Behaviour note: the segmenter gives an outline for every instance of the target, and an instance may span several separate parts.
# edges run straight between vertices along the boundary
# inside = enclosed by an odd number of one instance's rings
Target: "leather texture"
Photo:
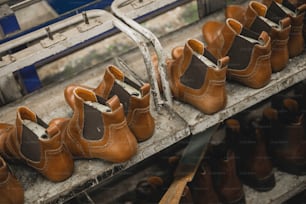
[[[64,135],[66,125],[62,123],[58,125],[49,125],[45,130],[49,138],[45,138],[43,139],[34,135],[36,138],[27,139],[31,133],[25,127],[23,120],[27,119],[35,123],[39,123],[40,119],[36,115],[36,114],[26,107],[22,106],[17,108],[16,124],[14,125],[2,123],[0,125],[0,148],[1,154],[5,157],[21,161],[38,171],[48,179],[55,182],[62,181],[68,178],[72,175],[74,167],[74,163],[71,155],[68,149],[63,144],[62,139],[63,133]],[[26,145],[36,144],[28,148]]]
[[[260,17],[265,17],[270,18],[267,16],[267,10],[268,10],[267,6],[259,2],[254,1],[250,1],[247,8],[239,5],[231,5],[227,6],[225,13],[227,18],[233,18],[237,20],[243,24],[247,28],[259,33],[263,31],[267,32],[271,38],[271,66],[273,72],[277,72],[283,70],[286,66],[289,60],[288,42],[291,29],[291,22],[289,17],[282,18],[276,23],[280,25],[280,29],[270,26],[262,20],[261,21]]]
[[[263,0],[262,3],[266,5],[268,8],[268,12],[271,12],[272,14],[273,15],[284,18],[287,16],[290,18],[291,22],[291,30],[289,36],[288,46],[289,56],[291,58],[297,56],[303,52],[304,48],[303,28],[305,11],[306,7],[306,4],[299,5],[299,6],[284,2],[281,0]],[[296,13],[294,15],[290,14],[288,14],[281,9],[279,5],[280,4],[281,4],[286,7],[294,13]]]
[[[237,166],[239,170],[239,176],[243,182],[255,189],[259,191],[267,191],[272,189],[275,185],[275,181],[272,162],[270,157],[268,154],[267,144],[268,140],[265,136],[260,126],[259,118],[255,118],[251,119],[244,118],[241,120],[245,121],[241,124],[237,119],[228,119],[226,122],[226,136],[229,140],[234,141],[239,141],[239,145],[236,145],[235,151],[238,158],[237,160]]]
[[[139,88],[142,97],[139,98],[130,94],[128,97],[123,97],[122,90],[124,89],[118,88],[114,90],[115,84],[115,79],[119,80],[124,81],[125,77],[123,72],[116,67],[112,65],[106,69],[103,79],[99,85],[95,88],[87,87],[82,85],[81,86],[85,88],[93,90],[97,95],[105,99],[111,98],[114,94],[119,97],[120,101],[123,105],[127,122],[130,129],[135,136],[139,142],[144,141],[148,139],[153,136],[155,128],[155,121],[151,114],[150,107],[150,86],[147,82]],[[71,85],[66,88],[64,92],[65,98],[71,108],[74,100],[73,93],[74,88],[81,85],[79,85]]]
[[[9,169],[6,163],[2,157],[0,157],[0,203],[3,204],[23,204],[24,202],[24,190],[20,183],[17,180],[12,174],[9,170]]]
[[[213,182],[211,169],[208,163],[204,162],[199,168],[193,180],[192,185],[192,195],[194,199],[194,203],[197,204],[205,204],[207,203],[212,204],[216,204],[221,203],[217,194],[214,189],[214,185]]]
[[[216,190],[223,204],[224,203],[245,203],[245,199],[243,187],[241,182],[236,173],[236,169],[235,154],[232,150],[228,150],[225,159],[221,159],[219,162],[219,167],[220,179],[216,186]]]
[[[112,162],[123,162],[128,160],[137,153],[137,142],[135,137],[128,127],[124,113],[123,106],[120,102],[118,97],[114,96],[108,100],[104,105],[110,108],[109,112],[101,112],[98,114],[93,116],[91,111],[86,110],[86,101],[93,102],[102,103],[98,101],[96,94],[92,91],[81,87],[78,87],[73,90],[74,99],[72,100],[73,116],[69,121],[64,139],[65,143],[71,152],[73,156],[81,158],[98,158]],[[89,129],[89,131],[85,133],[86,125],[91,125],[86,123],[86,118],[95,117],[94,120],[100,121],[104,124],[96,124],[98,127]],[[96,134],[96,129],[100,134],[99,138],[90,136],[90,134]]]
[[[219,59],[220,60],[213,59],[218,66],[218,68],[210,67],[203,62],[197,59],[194,53],[201,55],[211,55],[200,41],[193,39],[189,39],[182,50],[184,51],[179,51],[181,55],[169,63],[167,69],[169,78],[169,82],[172,93],[175,98],[181,101],[188,103],[192,105],[204,113],[208,114],[212,114],[224,108],[226,104],[227,98],[225,87],[226,73],[227,65],[229,60],[227,56]]]
[[[236,81],[251,88],[261,88],[270,82],[272,70],[271,69],[271,40],[267,33],[263,31],[256,40],[257,40],[263,44],[253,44],[240,37],[243,33],[244,29],[241,23],[234,19],[228,18],[225,23],[210,21],[203,25],[202,30],[203,37],[208,46],[207,48],[214,56],[221,57],[228,56],[230,57],[227,72],[227,79]],[[241,55],[244,55],[244,62],[242,62]],[[237,63],[240,67],[235,67]]]
[[[295,100],[289,98],[283,100],[282,106],[277,108],[270,107],[266,108],[263,112],[264,124],[267,128],[265,129],[265,133],[270,139],[269,147],[270,153],[275,164],[280,169],[289,173],[305,175],[306,173],[306,146],[305,129],[305,125],[304,114],[300,110],[298,104]]]

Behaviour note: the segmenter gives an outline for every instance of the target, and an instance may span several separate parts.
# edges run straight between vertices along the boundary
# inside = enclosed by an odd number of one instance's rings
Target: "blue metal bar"
[[[22,31],[19,32],[15,34],[0,40],[0,44],[7,42],[22,36],[26,34],[30,33],[34,31],[55,23],[82,12],[83,11],[85,11],[95,9],[104,9],[110,6],[113,0],[97,0],[93,2],[85,5],[83,3],[83,6],[68,12],[64,13],[58,17],[54,19],[48,21],[39,25],[33,27],[29,29]]]

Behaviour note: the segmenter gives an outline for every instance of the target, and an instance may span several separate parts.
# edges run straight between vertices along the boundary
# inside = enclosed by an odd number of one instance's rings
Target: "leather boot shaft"
[[[294,110],[298,109],[298,105],[296,101],[292,99],[286,99],[283,101],[284,105],[284,109],[279,110],[272,108],[266,108],[263,113],[264,121],[267,128],[265,132],[270,139],[270,147],[269,149],[273,160],[277,167],[287,172],[295,174],[305,174],[306,164],[306,151],[305,126],[304,116],[302,113],[295,116]]]
[[[73,91],[77,86],[92,90],[96,93],[95,94],[105,99],[109,99],[115,95],[117,95],[120,101],[123,105],[125,115],[127,120],[128,126],[139,142],[149,139],[154,134],[155,126],[155,121],[151,114],[150,105],[150,85],[147,83],[145,83],[141,86],[134,84],[131,80],[124,76],[124,73],[113,65],[110,65],[106,70],[102,80],[96,88],[87,87],[83,85],[71,85],[65,88],[65,99],[71,108],[74,100]],[[115,80],[126,83],[134,87],[140,95],[133,95],[129,93],[120,85]]]
[[[272,163],[267,151],[267,143],[268,141],[264,134],[260,124],[260,118],[254,118],[246,122],[247,118],[243,118],[244,123],[242,129],[239,121],[235,119],[228,119],[226,122],[226,137],[232,137],[232,141],[233,140],[239,141],[235,147],[237,156],[237,164],[239,171],[239,176],[244,183],[259,191],[267,191],[272,189],[275,185],[275,180]]]
[[[275,16],[279,17],[284,18],[288,16],[290,18],[291,22],[291,29],[289,37],[288,45],[289,57],[291,58],[296,56],[302,53],[304,49],[303,27],[306,4],[299,4],[295,3],[293,4],[288,1],[276,0],[263,0],[262,3],[265,4],[268,8],[268,12]]]
[[[36,114],[26,107],[18,107],[17,110],[16,125],[0,124],[1,132],[1,153],[8,158],[22,161],[42,174],[48,179],[52,181],[63,181],[72,175],[74,166],[74,162],[68,149],[63,145],[62,138],[66,128],[65,124],[59,125],[46,125]],[[40,136],[35,129],[40,129]]]
[[[227,79],[236,81],[252,88],[260,88],[266,85],[270,80],[272,71],[271,68],[271,40],[267,33],[263,32],[260,34],[256,34],[247,29],[244,28],[241,23],[229,17],[224,24],[212,21],[204,24],[202,30],[204,38],[208,45],[208,49],[215,55],[226,55],[230,57],[227,72]],[[242,59],[241,56],[245,56]]]
[[[88,158],[98,158],[113,162],[122,162],[126,161],[136,154],[137,150],[137,142],[134,136],[128,127],[124,113],[123,106],[120,102],[117,95],[106,101],[103,99],[98,97],[93,91],[80,87],[73,90],[75,104],[73,105],[74,109],[73,115],[68,125],[65,139],[65,143],[71,152],[75,157]],[[93,106],[89,106],[92,103],[101,108],[99,110]]]
[[[289,17],[285,17],[276,21],[271,20],[267,14],[268,9],[267,6],[259,2],[254,1],[250,1],[247,8],[242,7],[244,6],[234,5],[228,6],[225,13],[227,18],[232,17],[239,21],[247,28],[255,32],[259,33],[263,31],[267,32],[271,39],[271,51],[272,49],[271,58],[271,63],[272,71],[276,72],[280,71],[285,68],[287,64],[289,59],[288,44],[289,36],[291,29],[291,22]]]
[[[216,189],[220,197],[222,202],[227,203],[239,203],[244,201],[245,199],[243,188],[242,184],[236,173],[236,169],[235,154],[232,150],[228,150],[227,153],[226,158],[219,161],[219,181],[217,185]]]
[[[11,204],[23,204],[24,202],[24,191],[22,186],[21,185],[11,173],[8,168],[6,162],[2,159],[4,158],[0,157],[0,203]]]
[[[202,43],[193,39],[189,39],[185,45],[181,56],[174,60],[168,68],[168,75],[170,79],[170,86],[173,96],[179,100],[190,104],[206,114],[211,114],[216,112],[225,107],[227,98],[225,87],[226,72],[228,60],[228,57],[224,57],[218,60],[205,49]],[[204,63],[205,62],[199,58],[204,57],[210,61],[215,67],[210,66]]]
[[[192,187],[192,195],[194,199],[193,199],[195,204],[207,204],[205,203],[214,204],[221,203],[217,194],[214,189],[214,186],[211,173],[211,170],[208,164],[208,163],[205,162],[200,166],[193,180]]]

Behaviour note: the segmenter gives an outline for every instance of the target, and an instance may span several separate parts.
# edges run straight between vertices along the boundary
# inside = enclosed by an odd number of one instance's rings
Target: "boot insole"
[[[237,35],[240,37],[246,40],[251,43],[256,44],[261,44],[262,46],[263,42],[256,39],[251,38],[243,35]]]
[[[48,139],[49,137],[46,132],[46,129],[42,126],[37,123],[34,122],[29,120],[24,120],[23,123],[26,127],[32,131],[39,139]]]
[[[209,67],[215,68],[216,69],[220,69],[216,64],[206,57],[196,52],[193,52],[194,55],[201,61]]]
[[[125,91],[129,93],[129,94],[138,98],[141,98],[141,94],[140,91],[135,88],[127,83],[123,81],[119,80],[115,79],[117,80],[115,80],[117,84],[121,86]]]
[[[101,112],[110,112],[111,110],[109,107],[104,105],[97,102],[87,101],[85,101],[85,105],[86,104],[100,111]]]
[[[97,102],[85,101],[84,108],[84,120],[83,137],[88,140],[98,140],[102,138],[104,133],[104,124],[102,114],[102,112],[111,112],[111,109],[107,106]]]
[[[21,150],[22,154],[28,158],[33,161],[40,161],[40,157],[41,153],[40,148],[40,140],[46,140],[50,139],[46,132],[46,129],[38,124],[32,121],[28,120],[23,120],[23,130],[22,137]]]
[[[261,16],[259,16],[259,18],[271,27],[276,28],[274,29],[281,30],[282,29],[280,25],[265,17]]]

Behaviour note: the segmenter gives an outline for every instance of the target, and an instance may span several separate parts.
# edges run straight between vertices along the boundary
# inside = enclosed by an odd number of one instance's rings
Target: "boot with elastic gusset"
[[[236,119],[228,119],[226,122],[226,137],[230,140],[236,140],[235,151],[237,156],[236,163],[237,161],[238,174],[243,183],[244,183],[258,191],[268,191],[272,189],[275,185],[275,179],[272,162],[270,157],[268,153],[267,139],[263,133],[260,124],[260,118],[256,118],[248,119],[244,118],[240,120],[243,121],[242,124]]]
[[[214,188],[214,184],[213,182],[211,169],[208,163],[209,162],[202,162],[202,163],[197,171],[195,176],[192,182],[192,185],[191,190],[193,199],[195,204],[221,204],[221,202]]]
[[[170,87],[173,95],[177,100],[190,104],[201,111],[206,114],[212,114],[224,108],[227,101],[227,96],[225,86],[227,64],[229,59],[227,57],[223,57],[218,60],[208,51],[200,41],[194,39],[190,39],[186,42],[185,46],[177,49],[181,49],[180,55],[168,62],[168,74]]]
[[[32,111],[28,107],[22,106],[17,108],[17,116],[15,125],[0,123],[0,151],[3,157],[24,163],[37,171],[50,180],[55,182],[62,181],[68,178],[72,175],[74,168],[74,162],[70,153],[66,146],[65,146],[62,138],[65,133],[65,129],[68,121],[64,121],[61,123],[55,124],[50,122],[49,125],[45,123]]]
[[[304,46],[303,29],[305,13],[306,8],[306,4],[303,4],[299,6],[295,6],[287,1],[285,0],[263,0],[262,3],[264,4],[268,7],[267,14],[270,18],[270,19],[274,19],[277,21],[286,17],[290,17],[291,23],[291,30],[289,36],[288,45],[289,57],[291,58],[297,56],[303,52],[304,50]]]
[[[123,106],[120,102],[117,96],[114,96],[107,101],[97,95],[91,90],[82,87],[78,87],[73,90],[74,99],[72,100],[73,114],[71,119],[69,120],[64,137],[65,144],[69,149],[73,156],[77,158],[99,158],[111,162],[115,162],[117,163],[126,161],[136,154],[138,145],[135,137],[128,127],[125,115],[124,116]]]
[[[278,18],[272,18],[267,14],[268,9],[266,5],[256,1],[250,1],[247,8],[239,5],[231,5],[226,8],[225,14],[227,18],[233,18],[237,20],[243,24],[247,28],[257,33],[261,33],[263,31],[267,32],[271,39],[271,63],[272,71],[276,72],[280,71],[284,69],[288,63],[289,59],[288,42],[291,29],[291,22],[290,17]]]
[[[96,88],[87,87],[82,85],[81,86],[85,88],[93,90],[97,95],[105,99],[109,99],[115,95],[117,95],[123,105],[124,111],[127,121],[129,127],[139,142],[144,141],[152,137],[154,133],[155,127],[155,121],[151,114],[150,107],[150,85],[147,83],[140,85],[137,84],[124,75],[124,73],[116,67],[112,65],[107,67],[103,79],[100,83]],[[70,85],[66,88],[64,92],[67,103],[72,107],[73,99],[73,92],[74,88],[81,85]]]
[[[247,201],[245,201],[245,196],[242,184],[236,172],[236,166],[235,155],[234,151],[233,151],[229,149],[226,151],[226,155],[222,158],[218,158],[217,163],[217,168],[213,170],[213,173],[216,174],[215,178],[215,188],[218,195],[222,203],[229,204],[243,204]]]
[[[14,176],[13,176],[8,167],[7,164],[1,156],[0,159],[0,203],[7,204],[23,204],[24,202],[24,189]]]
[[[272,70],[271,69],[271,40],[267,33],[264,31],[258,34],[249,30],[242,26],[242,24],[233,18],[228,18],[225,23],[214,21],[209,21],[203,25],[202,30],[203,37],[208,46],[206,47],[215,57],[229,56],[229,60],[227,72],[227,79],[235,81],[252,88],[261,88],[270,82]]]
[[[271,107],[264,109],[263,114],[263,123],[266,136],[269,137],[269,152],[276,167],[281,170],[292,174],[301,175],[306,175],[306,149],[305,126],[305,122],[304,115],[301,111],[299,107],[297,102],[292,99],[288,98],[279,103],[275,104]]]

